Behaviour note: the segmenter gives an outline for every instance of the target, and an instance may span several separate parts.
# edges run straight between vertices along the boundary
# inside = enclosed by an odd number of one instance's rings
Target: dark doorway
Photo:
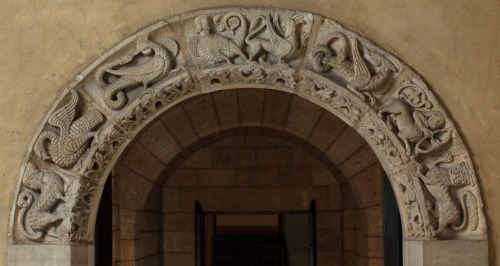
[[[289,212],[263,212],[241,213],[203,212],[200,204],[196,202],[196,266],[260,266],[264,265],[271,266],[286,266],[290,265],[311,266],[316,266],[316,258],[315,249],[316,245],[315,236],[315,205],[313,200],[309,211]]]
[[[112,180],[111,176],[108,177],[104,187],[99,206],[97,214],[95,229],[95,266],[107,266],[112,265]]]
[[[385,176],[384,181],[384,192],[383,196],[384,208],[384,256],[385,266],[398,266],[402,265],[402,229],[399,211],[395,195],[390,182],[387,176]]]

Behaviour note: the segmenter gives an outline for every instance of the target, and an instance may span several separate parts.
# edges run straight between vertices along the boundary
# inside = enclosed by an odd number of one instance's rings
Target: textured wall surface
[[[500,4],[497,0],[474,2],[464,0],[435,2],[426,0],[402,1],[398,0],[356,1],[251,1],[208,0],[160,1],[137,2],[133,1],[70,1],[64,0],[20,1],[8,0],[2,2],[0,13],[1,64],[0,69],[1,90],[0,107],[0,144],[2,148],[0,161],[0,265],[6,264],[8,214],[13,203],[13,194],[22,157],[40,120],[60,91],[84,68],[109,48],[136,31],[168,16],[202,8],[221,6],[283,7],[318,13],[341,22],[371,39],[407,63],[425,78],[455,120],[465,142],[470,147],[484,197],[486,215],[488,219],[491,265],[498,264],[499,245],[500,209],[495,206],[500,200],[500,182],[496,177],[500,167],[497,162],[500,149],[495,129],[500,123],[500,94],[497,87],[500,82]]]

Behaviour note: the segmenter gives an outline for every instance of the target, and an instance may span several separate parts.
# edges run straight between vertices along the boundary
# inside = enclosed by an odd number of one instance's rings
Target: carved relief
[[[198,36],[188,39],[188,47],[189,51],[193,57],[199,58],[205,62],[213,64],[222,62],[233,63],[231,59],[238,56],[247,60],[247,56],[243,52],[244,39],[247,34],[247,21],[240,13],[232,12],[221,18],[221,15],[215,17],[217,24],[216,26],[213,19],[207,15],[199,15],[194,21],[194,26]]]
[[[358,130],[375,151],[390,176],[398,198],[406,237],[412,239],[475,237],[485,236],[485,224],[479,187],[466,149],[452,153],[461,140],[451,121],[420,77],[395,58],[369,41],[335,22],[311,14],[280,10],[217,10],[197,11],[197,17],[186,15],[147,29],[136,35],[131,45],[129,39],[110,51],[120,51],[135,47],[136,51],[125,56],[119,52],[100,60],[104,64],[87,69],[78,84],[48,118],[48,123],[34,140],[33,153],[47,162],[31,157],[21,181],[14,211],[14,236],[24,241],[81,242],[91,241],[88,230],[92,201],[99,190],[98,184],[119,154],[122,145],[137,134],[138,130],[153,117],[176,103],[202,92],[245,87],[279,89],[305,97],[327,109]],[[78,102],[81,95],[89,95],[94,103],[101,105],[99,110]],[[313,28],[318,30],[314,45],[306,56],[309,35]],[[167,38],[173,32],[184,39],[177,41]],[[189,67],[180,72],[179,59]],[[70,182],[63,180],[69,176],[80,177]],[[176,55],[181,51],[189,53],[190,57]],[[164,28],[185,29],[182,33]],[[453,161],[446,159],[446,153],[451,153]]]
[[[378,114],[381,119],[385,120],[391,130],[395,130],[399,138],[403,141],[407,156],[417,156],[430,153],[437,150],[452,140],[452,130],[448,128],[444,128],[446,121],[444,116],[440,111],[434,110],[425,110],[413,108],[408,102],[398,98],[393,98],[388,101],[379,109]]]
[[[270,13],[267,16],[258,16],[251,21],[249,33],[245,40],[250,48],[249,60],[254,61],[258,56],[258,61],[262,63],[266,62],[266,56],[271,55],[277,58],[277,64],[285,64],[284,59],[289,59],[294,58],[301,54],[304,50],[305,44],[310,34],[304,32],[300,35],[300,25],[306,23],[302,15],[296,15],[290,18],[287,18],[281,23],[279,14],[274,14],[272,17]]]
[[[98,69],[95,74],[95,82],[103,91],[103,102],[110,108],[114,110],[120,110],[127,104],[128,100],[125,90],[133,88],[141,84],[145,90],[151,86],[155,82],[167,75],[174,67],[174,60],[178,52],[178,48],[177,44],[174,40],[170,39],[165,40],[162,44],[149,40],[147,34],[138,38],[136,43],[137,53],[133,55],[126,55],[105,64]],[[142,64],[135,63],[140,54],[150,59]],[[151,52],[154,55],[150,56]]]
[[[424,208],[421,203],[422,199],[421,200],[422,195],[421,190],[416,186],[419,186],[418,179],[418,175],[420,166],[416,164],[416,167],[411,167],[397,174],[393,175],[393,186],[395,193],[398,198],[399,208],[402,215],[402,220],[406,237],[421,238],[430,237],[429,226],[430,225]]]
[[[384,55],[374,49],[367,47],[360,48],[360,42],[358,38],[352,34],[348,37],[339,31],[318,37],[323,40],[317,45],[313,47],[310,55],[313,68],[319,72],[326,72],[333,69],[339,73],[347,82],[347,88],[363,101],[367,98],[372,106],[376,101],[375,95],[382,95],[390,85],[389,83],[390,79],[395,73],[400,71],[395,64]],[[332,48],[332,42],[338,42],[337,48]],[[350,56],[347,55],[350,46]]]
[[[59,174],[52,172],[41,171],[32,163],[28,163],[22,182],[26,189],[20,193],[16,204],[20,208],[17,220],[19,230],[23,236],[30,240],[37,241],[42,241],[46,234],[59,239],[64,232],[57,225],[67,216],[69,212],[61,212],[56,210],[57,205],[66,201],[66,195],[67,188],[64,180]]]
[[[358,104],[347,97],[341,94],[339,91],[312,78],[307,77],[300,82],[298,87],[300,92],[309,95],[326,103],[333,109],[334,113],[340,116],[345,120],[352,124],[359,122],[361,117],[364,113],[363,107]]]
[[[472,231],[476,230],[478,225],[478,202],[474,194],[470,191],[464,191],[458,196],[461,208],[453,198],[450,189],[453,186],[461,186],[468,185],[474,182],[473,178],[464,162],[454,166],[449,165],[453,160],[453,156],[449,153],[444,153],[442,156],[429,165],[419,176],[426,186],[432,199],[424,201],[429,212],[437,219],[437,226],[432,225],[428,226],[434,237],[443,231],[444,235],[451,233],[443,230],[449,230],[460,231],[468,227]],[[459,176],[455,175],[459,172]],[[448,166],[443,165],[448,163]]]
[[[250,20],[249,26],[247,17],[238,12],[232,12],[225,15],[216,15],[213,17],[206,15],[201,15],[195,18],[193,24],[196,36],[189,38],[187,45],[191,55],[206,64],[212,64],[221,63],[234,64],[234,59],[238,58],[245,64],[252,62],[252,65],[268,63],[277,63],[285,68],[288,66],[285,61],[301,56],[305,50],[305,45],[309,36],[309,33],[302,31],[302,25],[307,23],[303,16],[299,14],[284,16],[280,13],[253,16]]]
[[[103,115],[96,110],[91,108],[75,120],[76,112],[76,108],[78,101],[78,94],[75,90],[71,90],[71,98],[69,102],[57,110],[48,118],[48,123],[55,128],[44,131],[38,138],[34,148],[36,154],[44,160],[50,160],[59,166],[65,168],[69,168],[75,165],[88,148],[88,140],[96,136],[97,132],[91,131],[104,121]]]
[[[154,90],[147,90],[140,96],[141,102],[128,113],[120,122],[121,127],[129,131],[133,130],[159,110],[178,99],[195,92],[195,89],[189,76],[184,76],[173,80],[170,84],[163,88]]]
[[[256,86],[263,85],[269,85],[290,88],[288,89],[293,89],[295,86],[297,78],[297,73],[294,69],[277,67],[274,65],[271,66],[267,65],[256,65],[253,67],[228,67],[211,69],[198,75],[200,85],[204,88],[212,86],[220,86],[234,84],[255,84]]]
[[[91,210],[91,206],[94,199],[95,194],[97,191],[97,186],[93,183],[87,181],[81,180],[75,194],[76,199],[71,210],[71,214],[70,225],[71,230],[69,234],[68,239],[72,242],[93,241],[93,236],[89,236],[87,233],[87,229],[89,221],[89,217]]]
[[[379,158],[383,158],[382,163],[386,163],[390,169],[396,169],[404,163],[408,161],[408,158],[403,156],[388,134],[384,132],[380,125],[376,121],[372,119],[366,119],[360,124],[359,128],[365,138],[370,144],[373,149],[379,154]]]
[[[105,169],[121,145],[126,139],[125,134],[115,127],[112,126],[105,130],[104,130],[100,141],[94,153],[88,162],[87,162],[84,174],[84,177],[95,180],[102,178]]]

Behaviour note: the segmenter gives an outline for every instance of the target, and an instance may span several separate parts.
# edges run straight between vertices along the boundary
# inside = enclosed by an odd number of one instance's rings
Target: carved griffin
[[[284,64],[283,59],[291,59],[301,54],[305,47],[305,42],[309,36],[308,33],[304,33],[300,36],[297,35],[299,24],[305,24],[303,17],[299,15],[286,19],[280,24],[279,15],[275,14],[272,18],[270,14],[267,17],[260,16],[253,19],[250,25],[249,33],[245,40],[245,42],[250,46],[250,53],[249,60],[254,61],[256,56],[262,56],[258,59],[262,64],[264,61],[264,57],[268,54],[275,56],[278,60],[278,64]],[[258,35],[266,28],[268,38],[258,37]]]
[[[372,74],[361,54],[359,46],[359,42],[356,37],[350,37],[352,61],[348,59],[346,49],[348,42],[347,38],[342,33],[334,33],[329,38],[328,42],[334,39],[338,39],[342,46],[334,53],[331,48],[326,45],[317,45],[312,49],[311,56],[313,66],[316,71],[324,72],[328,71],[332,68],[336,69],[348,82],[347,87],[363,101],[367,96],[371,104],[374,104],[376,100],[372,94],[378,94],[382,93],[387,89],[387,85],[391,72],[398,72],[398,70],[392,62],[383,55],[376,51],[365,49],[364,53],[364,57],[372,67],[376,67],[378,70],[376,74]]]
[[[68,168],[74,165],[87,149],[87,142],[89,138],[93,137],[98,133],[91,131],[103,122],[103,115],[94,109],[91,109],[80,117],[74,121],[78,99],[78,93],[72,89],[70,101],[65,105],[53,113],[49,118],[48,123],[53,126],[59,128],[59,132],[48,130],[43,132],[39,137],[34,148],[38,156],[45,160],[51,159],[57,165],[64,168]]]
[[[247,60],[247,56],[243,53],[244,37],[247,33],[247,26],[245,18],[241,14],[234,12],[230,12],[219,21],[218,19],[219,32],[215,31],[213,27],[214,22],[209,16],[203,15],[199,16],[195,19],[194,24],[196,31],[199,36],[193,37],[188,40],[188,48],[191,55],[204,61],[212,64],[224,62],[230,64],[234,63],[230,60],[236,56],[239,56]]]
[[[28,163],[25,175],[22,181],[24,186],[30,189],[20,193],[17,204],[21,209],[17,220],[20,231],[26,238],[35,241],[40,241],[49,228],[56,223],[64,219],[65,215],[54,213],[54,209],[58,203],[65,201],[65,191],[63,179],[57,173],[40,171],[34,164]],[[39,192],[36,202],[34,192]]]
[[[178,47],[175,40],[167,39],[163,45],[147,39],[149,36],[145,35],[138,38],[136,43],[137,51],[136,55],[127,55],[105,64],[98,69],[95,74],[95,83],[104,91],[103,95],[104,103],[110,108],[114,110],[120,110],[127,104],[128,99],[124,91],[140,84],[146,89],[154,82],[160,79],[169,73],[174,66],[174,59],[178,51]],[[147,57],[150,53],[155,52],[151,59],[144,63],[138,65],[124,66],[130,64],[139,53]],[[111,75],[115,80],[111,82],[106,81],[105,75]],[[172,53],[166,48],[168,47],[171,49]]]

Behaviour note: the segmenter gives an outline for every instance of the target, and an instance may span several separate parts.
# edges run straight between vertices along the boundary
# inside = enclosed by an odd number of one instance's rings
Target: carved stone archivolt
[[[160,22],[134,35],[112,49],[79,76],[71,88],[67,89],[42,122],[20,172],[15,204],[12,210],[11,234],[16,243],[37,241],[47,243],[91,242],[97,204],[93,200],[99,193],[114,163],[129,142],[148,124],[164,111],[190,97],[217,90],[240,88],[273,89],[296,94],[317,104],[341,118],[360,133],[374,150],[389,176],[398,200],[406,239],[486,239],[486,228],[478,182],[466,148],[450,118],[421,78],[402,62],[367,39],[333,21],[314,14],[287,10],[247,9],[217,9],[200,11]]]

